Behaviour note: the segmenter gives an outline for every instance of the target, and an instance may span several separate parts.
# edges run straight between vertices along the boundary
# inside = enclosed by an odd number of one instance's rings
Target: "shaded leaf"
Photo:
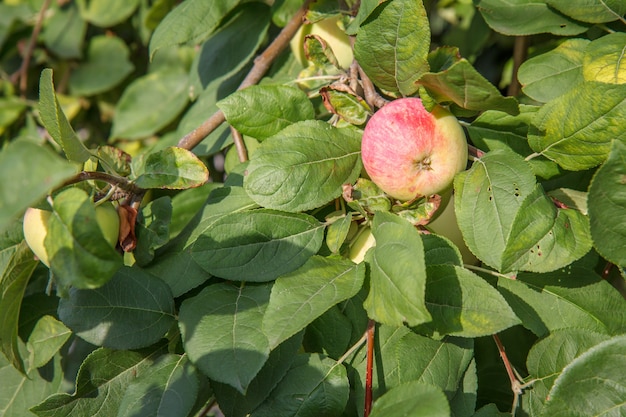
[[[95,206],[85,191],[77,188],[69,188],[57,194],[54,198],[53,210],[48,223],[48,232],[44,240],[44,245],[50,261],[50,267],[59,283],[65,286],[73,286],[77,288],[96,288],[106,283],[122,265],[122,258],[112,245],[105,240],[102,229],[96,220]]]
[[[614,140],[608,158],[595,174],[589,189],[588,202],[589,216],[591,224],[591,235],[594,242],[594,246],[603,257],[618,265],[626,266],[626,142]]]
[[[170,70],[151,73],[135,79],[124,91],[116,106],[111,135],[111,139],[141,139],[156,133],[174,120],[186,106],[188,102],[188,75],[181,69]]]
[[[38,263],[33,257],[32,253],[24,241],[18,245],[8,247],[0,251],[0,345],[3,355],[2,360],[6,357],[12,367],[24,374],[26,373],[21,355],[18,348],[18,327],[21,304],[30,277]]]
[[[362,24],[358,30],[354,47],[354,55],[363,69],[378,87],[393,92],[398,92],[404,95],[410,95],[416,92],[418,88],[416,82],[429,68],[427,58],[430,42],[430,29],[427,15],[423,3],[410,0],[395,0],[397,1],[382,2]]]
[[[248,168],[248,174],[244,179],[244,187],[252,199],[264,207],[294,212],[306,210],[318,207],[341,195],[343,184],[354,182],[361,172],[362,166],[360,158],[360,143],[361,133],[355,129],[347,128],[339,129],[321,121],[308,120],[290,125],[275,135],[265,140],[251,158]]]
[[[163,337],[174,322],[174,300],[168,286],[159,279],[151,276],[138,268],[122,267],[106,285],[92,290],[70,289],[69,297],[60,299],[58,312],[60,319],[81,338],[95,345],[118,349],[137,349],[152,345]]]
[[[27,343],[27,348],[29,352],[29,366],[31,370],[43,366],[53,358],[71,335],[71,331],[62,323],[51,316],[46,315],[37,321],[36,325],[31,333]]]
[[[563,15],[557,11],[549,7],[545,0],[480,0],[476,5],[487,23],[493,30],[511,36],[522,36],[543,33],[550,33],[561,36],[575,35],[586,31],[589,27],[582,22],[578,22]]]
[[[418,417],[446,417],[450,415],[450,408],[447,398],[441,389],[435,386],[417,381],[412,381],[392,388],[374,402],[371,412],[371,417],[395,416]]]
[[[150,55],[151,59],[159,48],[187,43],[196,42],[208,37],[218,26],[224,17],[239,4],[242,0],[230,0],[208,3],[202,0],[192,0],[184,3],[174,9],[160,22],[151,39],[149,45]]]
[[[322,245],[324,225],[311,216],[305,214],[287,213],[262,209],[231,214],[221,217],[203,231],[191,248],[192,258],[204,269],[215,276],[240,281],[270,281],[303,265]]]
[[[55,417],[66,416],[71,414],[98,417],[108,416],[112,412],[117,413],[125,392],[131,382],[150,370],[152,365],[161,349],[156,347],[149,350],[143,351],[115,350],[104,348],[97,349],[87,357],[80,367],[76,381],[76,386],[74,394],[62,393],[51,395],[38,405],[29,410],[39,417]]]
[[[96,26],[105,27],[113,26],[123,22],[133,13],[138,6],[140,2],[139,0],[79,0],[78,4],[81,12],[81,16],[86,20]]]
[[[117,416],[122,417],[186,417],[190,412],[198,395],[199,383],[195,368],[190,363],[186,355],[167,354],[160,357],[154,362],[143,376],[135,380],[129,385],[122,399]]]
[[[74,69],[70,75],[69,84],[72,94],[77,95],[92,95],[104,92],[114,87],[126,78],[133,71],[134,66],[129,59],[130,51],[122,39],[117,37],[109,36],[96,36],[90,40],[87,55],[87,59]]]
[[[357,265],[346,259],[332,259],[314,256],[298,269],[277,279],[273,287],[268,307],[263,320],[263,331],[267,336],[272,349],[291,336],[307,326],[331,307],[355,295],[361,288],[365,274],[365,266],[361,264]]]
[[[519,273],[516,280],[498,278],[498,288],[517,316],[522,320],[522,324],[538,336],[542,336],[554,330],[569,327],[576,327],[610,335],[621,334],[626,327],[626,300],[608,283],[591,271],[580,267],[569,267],[565,269],[553,272],[548,275],[542,274]]]
[[[221,283],[208,286],[197,295],[184,301],[180,308],[179,323],[185,350],[196,367],[213,380],[230,385],[244,395],[247,387],[268,359],[270,349],[267,338],[261,330],[263,315],[269,299],[271,286],[269,284],[257,285],[248,284],[237,287],[227,283]]]
[[[366,253],[366,260],[370,265],[370,292],[364,304],[370,318],[380,323],[399,326],[405,323],[414,326],[431,320],[431,316],[426,307],[425,303],[426,273],[423,244],[420,236],[416,229],[408,222],[392,214],[381,212],[374,216],[372,231],[376,241],[376,245]]]
[[[252,415],[256,417],[273,417],[279,415],[283,417],[332,417],[341,415],[347,403],[349,394],[349,383],[345,367],[331,359],[318,354],[301,354],[293,361],[289,370],[270,395],[268,399],[253,411]]]
[[[209,178],[209,173],[207,168],[201,160],[191,152],[185,149],[177,147],[169,147],[149,154],[146,158],[142,165],[135,169],[135,174],[137,177],[134,181],[135,185],[142,188],[183,189],[201,186],[207,182]]]
[[[549,394],[549,399],[546,404],[545,415],[558,416],[623,415],[626,411],[626,374],[622,371],[626,365],[626,335],[621,335],[601,343],[592,348],[577,358],[565,367],[555,382]]]
[[[470,271],[459,266],[445,265],[433,265],[426,268],[428,275],[425,298],[427,308],[432,317],[432,321],[419,326],[419,330],[430,330],[439,335],[450,335],[464,337],[478,337],[494,334],[521,322],[498,291],[481,278]]]
[[[561,373],[564,367],[590,348],[610,338],[610,336],[579,328],[556,329],[535,344],[527,355],[527,367],[530,374],[535,381],[529,391],[523,397],[532,415],[538,415],[542,412],[550,390],[556,379]]]

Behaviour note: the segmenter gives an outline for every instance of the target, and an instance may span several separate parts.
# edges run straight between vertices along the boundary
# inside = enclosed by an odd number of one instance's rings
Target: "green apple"
[[[366,252],[375,245],[375,239],[369,226],[364,226],[360,228],[353,240],[349,246],[349,257],[352,261],[356,263],[360,263],[364,260]]]
[[[48,225],[52,212],[35,208],[28,208],[25,213],[23,221],[23,229],[25,241],[38,259],[47,266],[50,266],[48,255],[44,245],[44,242],[48,232]],[[113,247],[116,245],[119,234],[119,217],[117,211],[111,203],[105,203],[96,207],[95,212],[96,216],[96,220],[106,241]]]
[[[307,66],[307,61],[303,47],[306,35],[317,35],[326,41],[332,50],[340,66],[345,69],[349,68],[353,60],[353,53],[349,37],[342,28],[341,18],[337,17],[328,18],[315,23],[302,25],[290,43],[290,47],[297,60],[304,66]]]
[[[426,110],[419,98],[401,98],[387,104],[376,112],[367,123],[362,138],[361,154],[365,170],[373,182],[391,197],[403,201],[408,201],[420,197],[438,194],[449,190],[455,175],[466,168],[468,153],[468,148],[464,132],[454,115],[442,107],[437,106],[430,112]]]
[[[476,265],[479,261],[469,249],[466,244],[459,228],[455,213],[454,202],[454,196],[452,195],[447,203],[447,204],[440,206],[433,221],[431,221],[426,227],[433,233],[446,237],[458,247],[461,253],[464,263],[470,265]]]

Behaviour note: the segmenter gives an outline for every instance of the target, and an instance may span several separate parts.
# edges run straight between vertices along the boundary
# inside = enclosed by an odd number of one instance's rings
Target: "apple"
[[[466,168],[468,153],[466,138],[462,128],[454,116],[441,106],[435,106],[431,113],[426,110],[419,98],[402,98],[390,102],[376,112],[369,120],[364,130],[361,150],[364,167],[371,180],[390,196],[401,201],[406,201],[443,192],[450,189],[455,174]]]
[[[290,47],[297,60],[304,66],[307,66],[307,60],[304,51],[304,43],[306,35],[317,35],[326,41],[332,50],[339,64],[342,68],[347,69],[351,64],[353,60],[353,51],[351,46],[349,37],[342,28],[341,18],[338,16],[329,18],[310,24],[303,24],[290,42]]]
[[[369,226],[364,226],[359,229],[352,242],[350,242],[349,249],[349,258],[354,262],[358,264],[364,260],[366,252],[375,245],[375,239]]]
[[[473,253],[469,249],[466,244],[458,225],[454,205],[454,195],[452,195],[445,205],[440,206],[434,218],[426,227],[433,233],[446,237],[456,245],[462,256],[464,264],[472,265],[476,265],[479,261]]]
[[[40,261],[49,267],[50,265],[48,255],[45,248],[44,243],[48,230],[48,223],[52,212],[35,208],[28,208],[25,213],[23,221],[23,227],[24,237],[27,244]],[[116,245],[119,234],[119,218],[116,208],[110,203],[105,203],[95,207],[96,220],[106,241],[113,247]]]

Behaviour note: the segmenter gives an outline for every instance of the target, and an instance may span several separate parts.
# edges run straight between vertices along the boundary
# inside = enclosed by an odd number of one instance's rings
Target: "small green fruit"
[[[367,226],[360,230],[356,236],[354,241],[350,243],[349,257],[352,261],[356,263],[360,263],[364,260],[366,252],[375,245],[375,239],[369,226]]]
[[[52,212],[34,208],[28,208],[24,216],[23,223],[23,231],[26,242],[37,258],[48,267],[50,266],[47,252],[45,248],[44,242],[48,232],[48,225]],[[119,217],[117,211],[110,202],[97,206],[95,210],[96,216],[96,220],[102,232],[105,239],[111,246],[115,246],[117,242],[119,234]]]
[[[435,219],[427,225],[428,229],[435,233],[447,238],[455,244],[460,249],[464,264],[475,265],[479,262],[474,254],[470,251],[465,242],[457,222],[454,206],[454,195],[452,195],[446,205],[438,209]]]

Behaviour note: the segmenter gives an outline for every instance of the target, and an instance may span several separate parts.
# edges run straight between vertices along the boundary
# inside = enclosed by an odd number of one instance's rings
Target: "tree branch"
[[[240,90],[258,83],[269,69],[272,63],[287,46],[302,24],[305,15],[312,0],[306,0],[302,6],[267,48],[255,60],[252,68],[238,88]],[[198,127],[191,132],[185,135],[178,143],[179,147],[191,150],[200,143],[213,131],[225,121],[225,117],[222,111],[218,110]]]

